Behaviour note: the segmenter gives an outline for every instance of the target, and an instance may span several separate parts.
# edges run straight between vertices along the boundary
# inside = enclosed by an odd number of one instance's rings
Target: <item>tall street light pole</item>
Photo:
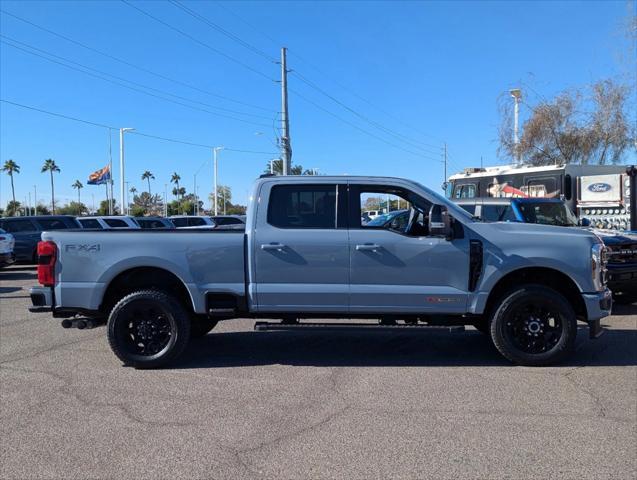
[[[518,130],[519,126],[519,103],[521,99],[522,95],[520,89],[511,89],[510,92],[511,95],[514,99],[514,136],[515,158],[516,164],[520,164],[519,134]]]
[[[282,98],[282,134],[281,138],[282,158],[282,175],[288,175],[291,167],[291,146],[289,128],[288,96],[287,81],[287,71],[286,52],[287,50],[284,46],[281,50],[281,76]]]
[[[213,185],[214,212],[214,216],[218,215],[218,197],[217,193],[218,185],[218,163],[217,159],[218,151],[223,150],[224,146],[221,146],[213,148],[213,174],[214,178]]]
[[[125,183],[124,154],[124,133],[128,131],[133,131],[135,128],[120,128],[120,202],[122,214],[126,214],[125,204],[127,193],[125,190]]]
[[[38,186],[34,185],[34,210],[36,216],[37,214],[37,187]]]

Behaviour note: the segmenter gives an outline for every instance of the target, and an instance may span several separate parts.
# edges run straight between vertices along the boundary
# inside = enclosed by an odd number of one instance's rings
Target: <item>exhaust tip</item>
[[[61,326],[66,329],[70,328],[74,325],[73,324],[72,320],[68,319],[64,319],[61,323]]]

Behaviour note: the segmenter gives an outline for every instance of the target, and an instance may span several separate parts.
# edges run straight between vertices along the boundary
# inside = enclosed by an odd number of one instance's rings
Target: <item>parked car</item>
[[[15,240],[14,253],[15,251],[16,262],[31,263],[37,263],[37,244],[40,239],[42,231],[77,229],[81,227],[73,216],[57,215],[42,216],[34,216],[12,217],[0,218],[0,228],[12,234]]]
[[[152,216],[145,217],[135,217],[136,223],[143,229],[175,229],[175,225],[168,218]]]
[[[377,216],[374,219],[367,222],[365,226],[372,227],[389,228],[402,230],[404,229],[409,219],[410,210],[396,210],[394,211]]]
[[[101,230],[122,229],[140,229],[140,226],[134,217],[130,216],[88,216],[84,217],[76,217],[83,229],[97,229]]]
[[[34,311],[51,311],[54,317],[68,317],[63,325],[85,327],[87,320],[69,319],[81,312],[93,325],[107,319],[107,337],[114,354],[125,364],[140,368],[156,367],[174,361],[186,348],[191,337],[205,335],[219,320],[246,317],[283,320],[256,322],[256,330],[285,330],[400,329],[408,331],[463,328],[468,323],[487,333],[502,356],[519,365],[547,365],[561,361],[574,351],[578,320],[587,323],[591,339],[604,333],[599,321],[610,314],[613,299],[605,284],[606,250],[599,238],[587,230],[510,222],[480,222],[457,205],[416,182],[397,178],[336,176],[268,176],[255,182],[245,230],[157,231],[149,243],[146,232],[130,230],[118,235],[86,230],[78,233],[46,232],[39,247],[38,285],[30,290]],[[368,195],[399,195],[410,208],[409,220],[402,231],[362,226],[359,206]],[[339,320],[348,316],[377,319],[382,323],[343,323]],[[308,323],[297,319],[333,318],[332,323]]]
[[[205,216],[198,216],[178,215],[169,217],[171,221],[177,229],[189,228],[204,229],[214,229],[216,225],[213,220],[209,217]]]
[[[234,215],[219,215],[210,217],[216,226],[217,229],[222,229],[226,230],[231,229],[244,230],[246,225],[244,216]]]
[[[637,297],[637,232],[631,231],[622,232],[615,230],[591,229],[587,218],[582,218],[579,222],[568,206],[560,199],[539,198],[478,198],[457,200],[456,203],[469,212],[479,218],[486,221],[510,221],[572,227],[587,227],[600,237],[608,249],[608,285],[619,301],[634,301]]]
[[[13,235],[7,232],[0,228],[0,268],[1,268],[14,263],[15,259],[14,249],[15,241]]]

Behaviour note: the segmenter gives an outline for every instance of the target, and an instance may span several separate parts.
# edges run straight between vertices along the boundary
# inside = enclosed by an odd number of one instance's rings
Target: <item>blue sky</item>
[[[27,50],[31,47],[118,77],[128,88],[62,66],[2,43],[1,47],[0,97],[10,101],[113,127],[135,127],[139,132],[197,143],[265,153],[220,152],[219,182],[232,187],[235,201],[245,202],[250,185],[274,155],[277,113],[280,109],[279,65],[275,64],[281,46],[289,47],[291,133],[294,162],[327,174],[368,174],[406,176],[438,189],[443,179],[442,144],[447,142],[450,155],[449,174],[467,166],[497,164],[498,97],[514,86],[549,97],[568,87],[579,87],[606,77],[626,79],[633,75],[623,23],[636,6],[623,1],[507,2],[182,2],[186,7],[215,23],[208,26],[169,2],[130,2],[192,38],[187,38],[122,2],[1,1],[2,10],[139,67],[129,66],[59,38],[6,14],[1,17],[2,38]],[[70,184],[108,163],[108,130],[1,103],[0,108],[0,161],[12,158],[22,167],[15,179],[17,197],[21,202],[37,184],[39,200],[46,202],[50,194],[48,177],[39,171],[45,158],[54,158],[63,171],[55,177],[57,197],[63,202],[77,197]],[[211,150],[129,134],[126,138],[126,177],[139,190],[146,188],[140,177],[145,168],[156,174],[153,190],[161,192],[175,170],[191,192],[194,173],[203,165],[198,176],[199,193],[206,196],[212,189]],[[103,198],[103,187],[87,187],[81,191],[87,204]],[[8,175],[0,179],[0,203],[4,205],[11,195]],[[112,132],[114,175],[118,181],[118,135]],[[347,110],[300,80],[304,78],[347,106]],[[253,51],[214,28],[218,26],[259,51]],[[174,100],[170,102],[137,91],[141,90]],[[210,111],[245,120],[216,116]]]

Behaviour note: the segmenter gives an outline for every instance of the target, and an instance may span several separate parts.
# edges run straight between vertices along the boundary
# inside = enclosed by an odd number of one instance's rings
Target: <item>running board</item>
[[[316,323],[312,322],[304,323],[283,323],[277,322],[257,321],[254,326],[254,330],[259,331],[280,331],[311,330],[324,332],[345,331],[371,331],[387,330],[394,331],[422,331],[445,332],[461,332],[465,330],[465,325],[439,326],[399,324],[392,325],[353,323]]]

